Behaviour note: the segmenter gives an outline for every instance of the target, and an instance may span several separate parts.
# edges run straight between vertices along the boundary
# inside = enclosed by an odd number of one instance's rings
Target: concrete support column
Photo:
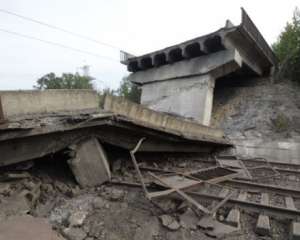
[[[195,120],[204,125],[209,126],[211,116],[213,100],[213,92],[215,83],[215,79],[209,74],[197,76],[166,80],[164,81],[148,83],[142,86],[142,90],[141,103],[154,110],[168,113],[189,118]]]

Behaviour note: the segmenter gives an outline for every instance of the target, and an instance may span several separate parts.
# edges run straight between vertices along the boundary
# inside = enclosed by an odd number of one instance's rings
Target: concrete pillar
[[[168,113],[189,118],[195,120],[204,125],[210,126],[210,122],[213,102],[213,95],[215,80],[210,74],[167,80],[164,81],[150,83],[142,85],[142,90],[141,103],[154,110]]]

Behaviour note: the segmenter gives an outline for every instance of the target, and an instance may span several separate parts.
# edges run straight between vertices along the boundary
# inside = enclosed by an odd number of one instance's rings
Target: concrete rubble
[[[286,239],[287,234],[286,225],[292,230],[288,232],[294,240],[299,237],[297,212],[298,200],[285,196],[286,205],[275,193],[269,195],[260,189],[268,189],[264,181],[273,181],[281,185],[281,192],[286,192],[286,181],[292,182],[300,189],[298,177],[294,174],[286,178],[268,161],[258,160],[263,165],[255,166],[247,165],[245,159],[234,154],[235,146],[222,130],[211,126],[211,119],[215,86],[228,78],[244,78],[268,75],[277,63],[272,51],[245,11],[242,10],[242,24],[235,26],[228,21],[225,27],[213,33],[176,45],[141,56],[125,56],[122,61],[131,73],[129,79],[142,87],[142,104],[133,103],[123,98],[108,95],[104,97],[101,106],[98,92],[87,90],[0,91],[0,240],[24,240],[35,239],[68,240],[167,239],[257,239],[263,235],[273,236],[277,239]],[[272,212],[271,202],[280,205],[272,216],[288,216],[289,225],[268,217]],[[259,185],[260,190],[247,188]],[[294,171],[287,169],[288,174]],[[260,170],[262,176],[257,177]]]

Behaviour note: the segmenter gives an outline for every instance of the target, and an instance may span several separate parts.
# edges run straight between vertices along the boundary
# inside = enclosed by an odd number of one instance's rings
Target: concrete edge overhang
[[[137,57],[134,57],[125,53],[121,58],[121,63],[127,65],[128,71],[135,73],[135,72],[142,71],[153,68],[157,68],[165,65],[169,65],[183,60],[195,58],[225,50],[236,49],[246,58],[248,57],[251,59],[245,59],[245,63],[249,65],[256,62],[260,63],[258,67],[254,67],[254,71],[260,75],[268,73],[273,66],[277,67],[277,59],[272,50],[244,9],[242,7],[242,21],[240,25],[234,26],[227,21],[226,26],[215,32],[175,45]]]
[[[95,111],[90,113],[84,112],[83,116],[80,116],[80,112],[76,115],[61,114],[55,115],[56,114],[33,115],[29,118],[25,116],[14,121],[13,119],[4,124],[0,129],[0,142],[5,141],[52,134],[73,131],[90,128],[96,128],[100,126],[109,126],[116,127],[120,124],[124,127],[128,125],[137,127],[147,132],[163,136],[169,136],[177,141],[189,141],[200,142],[214,145],[225,146],[231,146],[230,141],[224,137],[223,131],[205,126],[183,119],[156,112],[133,103],[114,97],[109,97],[106,106],[107,109]],[[127,128],[135,134],[135,130],[130,127]],[[121,107],[124,111],[118,110]]]
[[[201,75],[210,74],[215,78],[228,74],[236,70],[242,66],[242,58],[237,50],[223,50],[209,55],[206,55],[195,58],[183,60],[170,65],[164,65],[158,68],[151,68],[145,71],[135,73],[128,76],[129,80],[137,84],[143,84],[174,79],[197,76]]]

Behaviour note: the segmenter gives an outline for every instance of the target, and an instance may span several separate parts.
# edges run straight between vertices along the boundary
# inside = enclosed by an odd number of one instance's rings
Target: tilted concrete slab
[[[75,152],[76,156],[68,161],[70,167],[78,183],[83,187],[88,187],[100,185],[105,182],[110,181],[111,177],[108,160],[105,151],[101,145],[95,137],[94,138],[90,138],[78,143],[73,147]]]
[[[39,114],[55,112],[66,111],[73,111],[89,109],[94,109],[99,107],[99,98],[97,92],[92,90],[49,90],[17,91],[0,91],[0,95],[2,111],[2,119],[7,119],[18,116],[22,115],[31,114]]]
[[[107,95],[104,102],[104,109],[126,117],[126,118],[131,119],[136,123],[141,124],[145,126],[174,134],[192,139],[202,141],[212,141],[228,143],[228,142],[225,138],[224,133],[222,130],[209,127],[200,124],[194,121],[188,120],[181,117],[177,117],[155,111],[152,110],[142,105],[131,102],[123,98]]]

